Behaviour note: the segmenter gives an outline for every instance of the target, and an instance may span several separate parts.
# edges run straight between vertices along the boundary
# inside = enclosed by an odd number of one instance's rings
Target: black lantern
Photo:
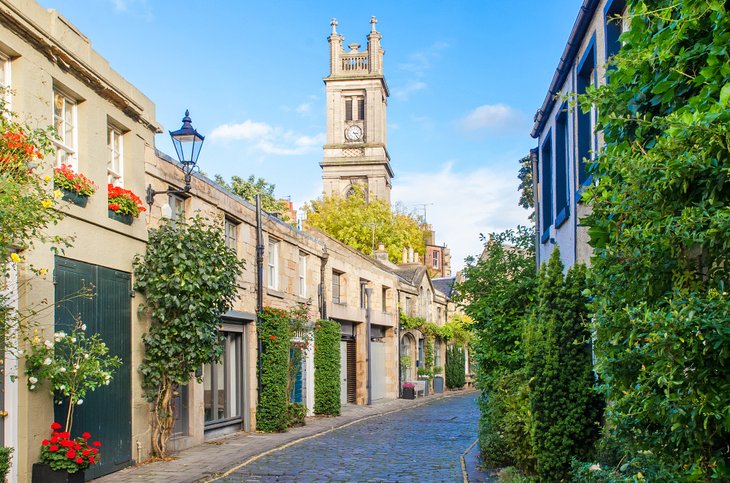
[[[186,110],[185,116],[182,120],[183,124],[179,130],[175,131],[169,131],[177,156],[182,166],[182,170],[184,174],[185,185],[182,190],[177,190],[155,191],[150,184],[147,189],[147,193],[146,200],[149,205],[153,205],[154,197],[158,194],[181,194],[189,192],[191,188],[190,181],[191,183],[192,172],[196,165],[204,139],[204,136],[200,134],[193,128],[188,110]]]

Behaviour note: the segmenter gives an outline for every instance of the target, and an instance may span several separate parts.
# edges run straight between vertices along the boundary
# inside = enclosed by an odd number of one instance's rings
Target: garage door
[[[385,342],[372,341],[371,344],[371,349],[372,393],[372,399],[375,401],[385,397],[385,380],[386,376],[385,365]]]

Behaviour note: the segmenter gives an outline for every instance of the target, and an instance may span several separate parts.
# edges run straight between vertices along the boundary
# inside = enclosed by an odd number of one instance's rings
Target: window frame
[[[231,249],[237,254],[238,252],[238,230],[240,223],[228,217],[225,217],[224,222],[224,237],[226,246]]]
[[[204,365],[204,373],[203,392],[206,392],[206,366],[210,374],[211,415],[208,419],[205,414],[205,397],[204,401],[204,426],[206,430],[243,421],[243,410],[244,406],[243,395],[244,375],[243,354],[244,350],[243,343],[243,327],[230,330],[232,324],[227,324],[225,330],[220,330],[223,335],[224,352],[220,363],[212,361]],[[217,383],[218,376],[217,367],[223,364],[223,391],[225,402],[223,406],[224,414],[222,418],[217,417],[219,406]],[[230,405],[231,400],[236,402]]]
[[[440,253],[439,250],[434,250],[432,253],[432,268],[435,269],[440,269],[439,260]]]
[[[9,111],[12,107],[11,105],[12,97],[10,89],[12,85],[12,75],[11,64],[12,60],[10,56],[1,51],[0,52],[0,72],[2,72],[3,78],[0,82],[0,87],[4,87],[5,91],[2,95],[7,110]]]
[[[123,148],[124,132],[116,126],[108,122],[107,127],[107,146],[109,157],[107,164],[107,171],[108,183],[117,186],[124,187],[124,159]],[[113,144],[114,139],[118,140],[117,153],[116,153],[118,160],[118,169],[114,170],[114,158],[115,150]]]
[[[52,141],[56,148],[56,153],[55,166],[59,168],[62,163],[68,166],[78,172],[78,101],[73,98],[63,90],[54,85],[52,92],[51,106],[52,114],[52,123],[61,139],[54,139]],[[60,119],[63,129],[58,129],[57,124],[56,103],[57,97],[64,101],[61,110],[63,117]],[[66,135],[68,125],[71,125],[71,144],[69,144]],[[67,112],[67,105],[70,105],[71,122],[66,118]],[[66,157],[65,161],[60,158],[64,153]]]
[[[575,199],[580,199],[580,190],[592,182],[592,177],[587,174],[587,163],[582,160],[586,159],[591,163],[595,158],[595,154],[597,150],[597,136],[595,129],[597,118],[597,108],[593,104],[586,114],[579,106],[576,110],[575,135],[577,143],[576,163],[577,179],[579,188]],[[576,95],[584,94],[589,86],[595,86],[597,81],[596,42],[595,32],[591,37],[576,69]]]
[[[343,273],[333,269],[332,272],[332,304],[344,305],[342,302],[342,292],[341,294],[342,286],[342,277]]]
[[[301,252],[299,254],[299,274],[298,278],[299,282],[299,296],[305,298],[307,297],[307,276],[308,254]]]
[[[570,144],[568,120],[568,107],[567,103],[563,103],[560,107],[555,117],[555,167],[554,171],[555,187],[554,193],[555,203],[555,227],[558,228],[568,220],[570,215],[569,190],[569,162],[570,158],[569,154]]]
[[[279,290],[279,247],[280,241],[270,237],[268,241],[267,250],[267,288],[274,290]]]
[[[552,129],[549,129],[540,148],[540,195],[540,204],[541,212],[540,217],[542,233],[541,234],[541,242],[546,243],[550,238],[550,228],[553,223],[553,212],[552,165]]]

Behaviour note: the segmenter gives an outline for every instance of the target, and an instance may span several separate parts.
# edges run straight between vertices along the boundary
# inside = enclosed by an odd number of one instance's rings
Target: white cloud
[[[483,247],[478,235],[511,228],[519,224],[526,224],[528,212],[517,205],[519,196],[517,189],[516,166],[505,163],[505,170],[485,168],[464,172],[455,172],[452,167],[452,163],[445,163],[438,172],[415,172],[399,174],[398,179],[393,188],[392,198],[420,211],[416,204],[433,203],[427,207],[427,220],[433,227],[436,232],[437,244],[446,243],[451,250],[452,274],[463,268],[466,256],[480,254]]]
[[[250,149],[264,154],[288,156],[305,154],[324,144],[326,134],[322,133],[311,136],[275,127],[263,122],[256,122],[249,119],[241,123],[224,124],[213,129],[210,135],[210,139],[225,141],[244,141]]]
[[[312,104],[308,102],[306,102],[299,105],[295,108],[295,111],[300,114],[308,114],[311,112],[312,108]]]
[[[525,129],[529,130],[529,126],[525,127],[526,117],[519,111],[506,104],[497,103],[499,104],[486,104],[476,108],[458,122],[461,128],[467,131],[497,132],[514,131],[526,132]]]
[[[425,82],[418,80],[412,80],[402,87],[394,90],[394,96],[407,101],[411,94],[423,90],[428,86]]]

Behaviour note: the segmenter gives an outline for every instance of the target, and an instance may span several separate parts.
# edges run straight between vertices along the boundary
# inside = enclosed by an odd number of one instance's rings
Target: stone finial
[[[348,48],[349,48],[351,52],[356,52],[359,50],[360,46],[360,44],[356,43],[350,43],[352,44],[348,44]]]
[[[376,32],[376,25],[378,22],[378,21],[375,16],[372,16],[370,20],[371,27],[371,31],[374,32]]]
[[[338,22],[336,18],[332,18],[330,24],[332,27],[332,34],[335,35],[337,34],[336,29]]]

